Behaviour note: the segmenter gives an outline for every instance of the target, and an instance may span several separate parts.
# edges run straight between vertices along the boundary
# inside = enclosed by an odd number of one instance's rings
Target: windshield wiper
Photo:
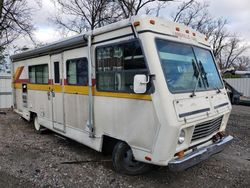
[[[191,95],[189,96],[192,97],[196,96],[195,93],[197,89],[198,85],[200,81],[201,76],[201,72],[200,72],[199,68],[195,62],[194,58],[193,60],[192,58],[192,63],[194,70],[194,76],[197,77],[197,81],[195,85],[195,88],[193,90]],[[198,72],[198,76],[197,74]]]
[[[205,87],[209,87],[209,85],[207,77],[207,73],[206,73],[203,65],[201,61],[199,61],[198,67],[200,68],[202,79],[203,77],[202,81],[203,79],[203,83]]]
[[[201,61],[199,61],[199,66],[201,71],[204,84],[205,86],[205,83],[208,88],[209,86],[209,85],[207,77],[207,73],[206,73],[203,65]],[[217,90],[217,93],[221,93],[221,91],[217,86],[213,86],[213,89]]]
[[[218,87],[214,86],[213,88],[217,90],[216,94],[217,93],[221,93],[221,91]]]

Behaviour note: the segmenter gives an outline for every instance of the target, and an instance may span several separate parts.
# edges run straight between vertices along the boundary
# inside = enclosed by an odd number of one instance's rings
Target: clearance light
[[[189,30],[186,30],[186,33],[189,33]]]
[[[150,24],[155,25],[155,20],[150,20]]]
[[[206,36],[205,41],[208,41],[208,38]]]
[[[180,28],[178,27],[176,27],[176,31],[180,31]]]
[[[193,36],[196,36],[195,32],[194,34],[193,32]]]
[[[152,160],[150,157],[146,156],[145,155],[145,160],[150,161]]]
[[[132,24],[136,27],[140,25],[140,23],[141,22],[137,21]]]

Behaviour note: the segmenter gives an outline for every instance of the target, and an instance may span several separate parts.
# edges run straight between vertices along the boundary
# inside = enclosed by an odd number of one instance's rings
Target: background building
[[[7,57],[3,58],[2,58],[0,62],[0,109],[6,108],[10,108],[11,107],[13,103],[12,93],[12,89],[11,82],[12,84],[11,73],[11,68],[10,59]]]

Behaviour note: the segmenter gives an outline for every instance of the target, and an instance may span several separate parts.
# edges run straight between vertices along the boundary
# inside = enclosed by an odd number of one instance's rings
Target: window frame
[[[97,74],[99,74],[97,62],[97,51],[99,48],[103,48],[113,46],[120,45],[133,42],[138,42],[141,48],[142,54],[144,61],[146,69],[141,69],[142,72],[143,70],[147,71],[147,72],[146,76],[150,75],[150,71],[148,65],[147,59],[145,53],[141,40],[137,38],[132,38],[134,39],[129,39],[121,41],[110,43],[98,46],[95,47],[95,70],[96,86],[96,90],[100,92],[106,92],[121,93],[125,93],[136,94],[132,91],[133,92],[128,91],[110,90],[105,90],[99,89],[98,85]],[[123,70],[109,71],[104,72],[106,73],[112,74],[119,73],[134,72],[133,69],[131,70],[129,70],[125,71]],[[150,83],[147,85],[149,86],[145,94],[153,93],[154,90],[154,88],[152,92],[153,84],[151,80]],[[136,69],[139,70],[141,70],[140,69]],[[134,70],[136,70],[135,68]],[[143,95],[142,93],[141,95]]]
[[[29,64],[28,69],[29,83],[32,84],[39,84],[48,85],[49,83],[49,65],[45,63],[45,64],[30,65]],[[39,67],[40,66],[47,66],[48,73],[47,71],[48,75],[48,79],[46,83],[38,83],[37,80],[37,73],[36,75],[37,72],[35,68],[35,72],[35,82],[31,82],[30,79],[31,81],[30,74],[30,69],[34,67],[34,68]],[[43,76],[42,79],[44,79]]]
[[[88,66],[88,58],[86,57],[81,57],[79,58],[67,59],[65,64],[66,66],[66,75],[67,85],[76,86],[88,86],[88,73],[89,75]],[[68,62],[73,61],[82,60],[80,59],[86,60],[87,68],[87,83],[84,85],[76,83],[77,84],[70,84],[68,80]],[[77,71],[77,64],[76,67],[76,78],[77,80],[76,80],[78,83]]]
[[[211,50],[211,48],[209,48],[209,49],[202,46],[192,44],[183,42],[177,41],[172,40],[159,37],[155,37],[154,40],[155,48],[157,52],[159,62],[161,67],[162,73],[163,75],[168,89],[171,94],[178,94],[189,93],[193,91],[171,91],[168,87],[168,85],[166,77],[163,71],[163,69],[161,61],[159,52],[157,48],[157,40],[162,40],[168,42],[176,43],[186,45],[190,45],[194,54],[196,61],[196,55],[194,51],[194,47],[200,48],[205,50],[209,51],[211,55],[214,62],[215,67],[220,80],[222,85],[222,87],[218,89],[223,89],[225,87],[218,69],[217,63],[216,63],[214,55]],[[205,89],[200,90],[196,90],[196,92],[212,91],[217,89],[210,88],[210,89],[205,88]]]

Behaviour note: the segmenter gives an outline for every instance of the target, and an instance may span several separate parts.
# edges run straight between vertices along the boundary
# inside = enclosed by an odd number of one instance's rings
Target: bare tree
[[[159,2],[155,0],[52,0],[54,3],[58,11],[57,15],[50,20],[54,23],[56,23],[59,28],[66,36],[68,32],[79,33],[89,29],[93,30],[95,28],[103,26],[110,23],[113,23],[122,19],[127,18],[133,15],[137,15],[140,11],[144,10],[147,14],[155,12],[158,16],[160,11],[164,6],[167,1],[174,1],[172,0],[165,0],[166,2]],[[146,10],[146,5],[152,3],[155,2],[156,8],[147,8]]]
[[[250,70],[250,57],[246,56],[241,56],[237,58],[236,61],[235,65],[234,66],[235,70],[244,71]]]
[[[159,1],[153,0],[116,0],[120,6],[121,11],[124,18],[129,18],[129,17],[134,15],[138,15],[140,11],[144,10],[146,14],[150,14],[153,12],[158,16],[161,9],[165,7],[167,1],[174,1],[172,0],[163,0]],[[151,7],[147,7],[148,4],[152,4],[152,6]],[[151,3],[155,3],[154,5]]]
[[[31,22],[32,18],[31,17],[31,9],[29,8],[26,0],[1,0],[0,5],[0,45],[2,48],[7,45],[8,45],[21,36],[29,36],[29,38],[33,40],[32,37],[32,32],[34,29]]]
[[[212,46],[213,52],[216,59],[221,69],[225,69],[235,65],[236,59],[241,56],[243,52],[247,49],[247,45],[242,45],[242,42],[236,34],[231,34],[227,29],[228,21],[222,18],[213,18],[209,12],[208,7],[209,9],[209,4],[206,2],[201,2],[194,0],[189,0],[189,1],[181,3],[176,12],[172,16],[173,21],[182,23],[193,28],[206,35],[209,39]]]
[[[51,20],[58,25],[58,27],[67,33],[68,32],[80,33],[86,30],[91,29],[105,25],[107,23],[113,22],[119,20],[120,14],[116,9],[118,8],[117,4],[109,0],[53,0],[53,1],[58,9],[58,14]]]
[[[208,10],[209,5],[207,2],[203,2],[203,3],[193,0],[188,0],[190,1],[184,2],[177,8],[177,12],[175,12],[172,16],[173,21],[185,24],[186,25],[193,28],[194,29],[199,31],[202,33],[210,33],[213,28],[211,28],[211,24],[213,23],[213,19]]]
[[[218,59],[218,61],[219,65],[222,70],[225,69],[236,66],[237,64],[237,60],[248,48],[247,46],[243,45],[242,46],[242,41],[240,40],[238,36],[235,35],[231,38],[226,42],[225,41],[225,46],[221,51],[217,59]]]
[[[144,14],[148,15],[152,15],[158,17],[160,16],[160,11],[165,8],[167,7],[168,3],[168,1],[157,1],[153,3],[152,3],[148,6],[143,7],[145,11],[144,10]]]

